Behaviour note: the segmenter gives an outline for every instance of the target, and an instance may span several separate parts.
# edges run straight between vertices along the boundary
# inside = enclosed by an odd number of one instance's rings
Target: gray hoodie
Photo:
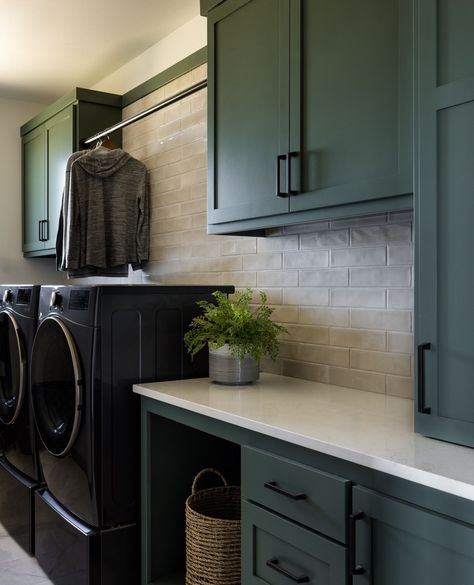
[[[100,146],[78,158],[71,164],[69,185],[68,218],[64,228],[66,232],[66,249],[63,253],[65,258],[62,268],[68,271],[70,277],[98,275],[115,276],[128,272],[128,263],[136,270],[148,259],[149,241],[149,221],[146,166],[121,149],[109,150]]]

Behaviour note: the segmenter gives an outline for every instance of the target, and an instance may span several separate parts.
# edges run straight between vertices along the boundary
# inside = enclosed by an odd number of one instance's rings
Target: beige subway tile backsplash
[[[123,130],[124,149],[145,163],[149,171],[151,225],[150,260],[143,272],[133,274],[134,282],[157,282],[163,284],[196,284],[233,285],[238,289],[253,288],[256,302],[259,290],[265,291],[275,319],[286,327],[287,331],[281,338],[281,352],[277,362],[264,358],[260,367],[265,371],[402,397],[413,397],[412,359],[413,347],[412,319],[413,303],[412,267],[413,261],[412,212],[408,211],[311,223],[268,230],[267,237],[210,236],[206,233],[207,169],[207,91],[203,90]],[[125,108],[124,118],[207,76],[203,65]]]

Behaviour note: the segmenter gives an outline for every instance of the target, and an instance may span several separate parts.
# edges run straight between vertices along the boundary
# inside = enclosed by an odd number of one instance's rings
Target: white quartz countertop
[[[379,394],[264,373],[259,382],[248,386],[233,387],[214,384],[207,378],[134,385],[134,392],[153,399],[336,457],[474,501],[474,449],[463,447],[424,437],[413,431],[413,401]]]

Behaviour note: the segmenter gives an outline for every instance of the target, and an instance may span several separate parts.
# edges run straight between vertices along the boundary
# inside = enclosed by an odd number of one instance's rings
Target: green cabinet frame
[[[413,97],[413,0],[364,0],[358,3],[342,0],[228,0],[209,10],[208,4],[201,9],[208,14],[209,80],[208,233],[243,233],[272,227],[352,215],[410,208],[413,189],[412,157]]]
[[[355,522],[355,551],[353,585],[446,585],[465,585],[472,581],[474,573],[474,527],[452,519],[406,503],[356,485],[353,489],[353,522]]]
[[[474,447],[474,345],[472,341],[474,314],[472,309],[473,273],[466,264],[466,257],[474,248],[474,232],[472,228],[474,169],[472,154],[474,147],[474,37],[471,30],[474,25],[474,4],[467,2],[449,2],[445,0],[418,0],[416,19],[418,45],[417,52],[416,168],[415,245],[416,250],[415,273],[415,341],[417,349],[417,378],[418,386],[415,423],[415,429],[422,434]]]
[[[299,568],[300,560],[306,566],[306,559],[314,567],[309,557],[324,560],[333,570],[331,584],[350,583],[350,565],[363,565],[364,573],[353,575],[353,585],[372,583],[378,585],[445,585],[449,580],[439,580],[433,570],[437,563],[446,563],[443,575],[450,571],[449,583],[456,585],[471,583],[474,558],[474,502],[326,455],[175,406],[141,396],[142,572],[141,585],[176,585],[184,583],[184,501],[189,494],[193,477],[202,467],[213,466],[222,470],[231,484],[239,483],[241,460],[244,467],[246,447],[311,468],[315,472],[349,479],[345,503],[348,540],[338,542],[293,520],[292,514],[271,503],[272,513],[262,506],[245,504],[242,523],[243,583],[262,583],[262,579],[254,574],[254,565],[249,565],[260,545],[256,531],[263,531],[282,541],[277,546],[293,546],[292,558],[297,561],[291,572]],[[348,522],[351,508],[354,515],[362,511],[363,515],[358,521]],[[243,490],[243,497],[253,501],[253,491]],[[286,578],[271,571],[278,582],[284,585]],[[243,485],[250,469],[242,469]],[[426,581],[425,573],[433,579]]]
[[[64,174],[67,160],[72,153],[81,148],[81,141],[96,132],[121,120],[122,97],[117,95],[77,88],[44,110],[21,128],[22,144],[23,226],[23,252],[25,256],[51,256],[55,254],[56,236],[58,226],[64,180]]]

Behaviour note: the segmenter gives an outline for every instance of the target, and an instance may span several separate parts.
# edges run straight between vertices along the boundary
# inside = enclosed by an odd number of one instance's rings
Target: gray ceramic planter
[[[259,365],[252,357],[247,356],[242,359],[237,358],[231,354],[228,344],[214,350],[209,349],[209,376],[211,380],[220,384],[231,385],[242,385],[251,383],[259,379]]]

